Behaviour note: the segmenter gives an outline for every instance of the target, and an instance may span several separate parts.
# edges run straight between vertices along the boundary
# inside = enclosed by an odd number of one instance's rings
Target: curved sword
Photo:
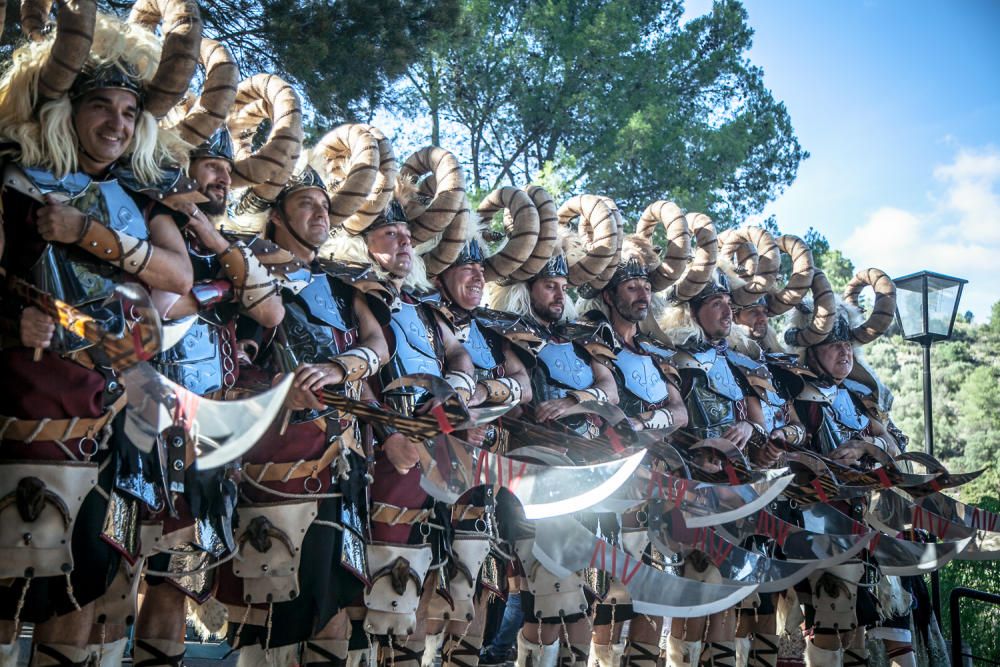
[[[757,585],[709,584],[681,577],[668,571],[662,571],[628,555],[625,551],[596,537],[585,527],[571,517],[537,521],[532,554],[545,567],[558,576],[567,576],[573,572],[588,568],[599,569],[617,578],[629,590],[634,610],[640,613],[678,618],[689,618],[709,615],[733,607],[758,589]]]
[[[150,451],[159,433],[174,423],[183,423],[188,431],[197,435],[198,468],[203,469],[217,467],[237,458],[247,451],[257,442],[280,412],[286,395],[291,386],[291,376],[266,392],[247,399],[226,401],[217,401],[206,399],[171,381],[147,364],[140,363],[125,370],[122,375],[129,402],[125,417],[125,432],[133,444],[143,451]]]
[[[866,514],[866,521],[887,533],[915,530],[922,530],[945,542],[972,538],[968,546],[957,556],[957,560],[995,560],[1000,554],[1000,533],[982,530],[953,521],[921,505],[914,503],[914,499],[892,490],[887,490],[880,493],[876,501]]]
[[[648,533],[652,546],[665,553],[679,553],[681,545],[698,550],[718,569],[724,580],[739,583],[758,584],[758,592],[767,593],[784,591],[807,577],[820,566],[819,561],[786,561],[767,557],[763,554],[745,549],[711,527],[691,529],[684,525],[683,519],[674,512],[664,513],[650,512]]]
[[[959,555],[967,546],[972,538],[936,544],[926,544],[899,539],[879,532],[872,540],[868,548],[875,556],[883,572],[890,575],[905,576],[920,575],[939,569]],[[868,532],[868,528],[829,506],[818,503],[802,510],[802,516],[805,527],[812,532],[827,532],[835,534],[864,534]]]
[[[755,535],[773,539],[779,547],[787,560],[815,560],[820,562],[820,569],[837,565],[856,556],[865,549],[877,534],[875,529],[861,535],[841,535],[829,533],[815,533],[788,522],[764,509],[751,516],[716,528],[719,533],[729,536],[738,542]]]
[[[580,466],[550,466],[521,461],[476,447],[449,435],[443,434],[432,441],[414,443],[420,453],[421,487],[430,495],[443,502],[455,503],[462,494],[477,486],[486,485],[504,486],[519,500],[528,519],[538,519],[562,515],[590,508],[606,498],[627,481],[642,461],[646,451],[640,451],[626,458],[599,464]]]

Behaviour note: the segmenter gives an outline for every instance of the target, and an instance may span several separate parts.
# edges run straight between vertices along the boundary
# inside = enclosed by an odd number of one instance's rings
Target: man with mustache
[[[357,609],[368,570],[364,560],[367,454],[363,432],[354,417],[325,407],[319,392],[333,391],[354,399],[372,397],[365,381],[375,375],[388,356],[382,325],[389,318],[383,291],[365,267],[348,267],[321,257],[318,250],[330,237],[330,198],[320,175],[308,165],[292,175],[271,203],[242,202],[251,212],[236,221],[244,226],[264,229],[264,238],[254,240],[251,247],[259,247],[276,279],[285,316],[277,326],[260,333],[262,345],[254,364],[264,382],[292,372],[296,376],[286,402],[286,412],[244,457],[236,537],[244,562],[235,561],[224,568],[219,596],[229,608],[231,644],[241,647],[239,665],[269,664],[270,651],[286,657],[301,643],[302,665],[344,664],[348,658],[352,606]],[[293,540],[294,564],[280,561],[289,550],[279,542],[282,535]],[[288,576],[268,578],[281,568]],[[248,564],[250,557],[264,558],[261,563]]]
[[[626,239],[620,263],[609,281],[589,303],[595,308],[584,315],[592,321],[607,321],[614,333],[614,357],[609,364],[616,382],[620,407],[636,430],[651,429],[678,429],[687,425],[688,417],[679,389],[680,377],[668,359],[675,353],[663,344],[640,332],[639,326],[648,316],[653,294],[649,276],[651,264],[657,261],[652,246],[644,239],[632,236]],[[610,667],[616,663],[612,645],[618,640],[624,621],[630,621],[629,636],[623,665],[656,665],[659,659],[659,640],[662,628],[662,619],[635,614],[629,601],[628,590],[612,579],[603,595],[605,602],[597,605],[591,651],[600,667]],[[643,534],[637,517],[642,509],[622,515],[621,524],[611,528],[620,536],[626,531]],[[639,545],[633,540],[620,539],[620,544],[634,557],[650,562],[645,550],[648,541],[643,539]],[[650,465],[657,465],[656,446],[650,446]],[[618,523],[614,515],[602,518],[605,524]]]
[[[265,328],[275,327],[285,314],[274,279],[243,240],[225,235],[217,228],[225,221],[234,155],[228,130],[220,128],[211,138],[192,151],[189,172],[206,201],[189,205],[187,221],[183,228],[187,252],[194,270],[194,286],[186,295],[157,294],[168,320],[193,319],[193,323],[178,344],[154,357],[152,364],[165,376],[198,395],[218,400],[228,398],[238,381],[240,362],[237,354],[236,321],[241,314]],[[163,438],[159,446],[166,455],[147,456],[146,470],[162,467],[150,482],[163,481],[154,499],[159,511],[145,523],[161,522],[163,530],[162,545],[203,555],[198,568],[226,555],[226,549],[219,550],[212,540],[230,529],[234,487],[225,468],[200,472],[190,471],[191,443],[179,448],[167,445],[172,437],[184,438],[183,429],[173,428]],[[146,575],[147,589],[136,625],[136,659],[148,660],[160,654],[174,658],[184,653],[185,595],[202,604],[213,593],[215,569],[208,570],[208,575],[195,577]],[[193,569],[190,557],[161,553],[148,558],[147,568],[154,573]],[[193,535],[206,536],[200,540],[184,533],[199,524]]]
[[[533,328],[543,344],[537,355],[536,365],[531,371],[532,398],[530,416],[539,424],[566,430],[582,437],[593,438],[600,434],[602,420],[590,414],[565,414],[574,406],[583,401],[619,402],[614,376],[603,362],[613,356],[614,335],[607,323],[576,323],[568,315],[575,312],[567,296],[569,268],[563,249],[559,248],[537,274],[524,282],[499,287],[494,294],[496,307],[518,315]],[[577,573],[559,580],[533,559],[530,539],[519,539],[515,545],[522,569],[520,598],[525,620],[517,639],[517,666],[522,667],[531,659],[536,667],[553,667],[558,663],[586,663],[591,641],[591,629],[588,620],[590,601],[584,591],[582,574]],[[533,579],[531,587],[538,595],[529,590],[528,577]]]
[[[671,360],[680,372],[682,397],[687,408],[688,425],[680,431],[692,440],[717,439],[750,454],[767,446],[768,434],[764,426],[764,417],[758,392],[747,379],[753,374],[769,382],[769,376],[763,364],[732,349],[729,340],[732,328],[731,289],[726,273],[716,269],[703,289],[688,301],[674,304],[666,320],[675,325],[665,329],[678,350]],[[713,660],[720,664],[734,664],[735,652],[736,610],[728,610],[706,618],[674,619],[667,645],[667,664],[676,667],[698,664],[698,660]],[[688,557],[684,567],[684,576],[705,581],[713,576],[714,566],[694,550]],[[713,459],[697,457],[695,462],[709,469],[719,470],[719,464]]]

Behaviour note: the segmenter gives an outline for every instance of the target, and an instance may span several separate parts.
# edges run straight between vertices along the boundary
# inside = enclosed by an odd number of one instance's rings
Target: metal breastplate
[[[732,399],[721,395],[709,385],[709,375],[695,372],[691,379],[691,387],[685,400],[689,418],[688,430],[703,438],[720,437],[726,426],[733,424],[736,420],[736,401]]]
[[[110,331],[119,334],[124,332],[125,322],[120,303],[114,302],[107,306],[102,305],[125,276],[124,272],[77,247],[61,244],[48,244],[31,269],[29,278],[36,286],[93,317]],[[54,194],[69,198],[67,203],[90,216],[99,223],[139,239],[148,239],[148,229],[143,216],[137,205],[115,180],[96,182],[83,174],[71,174],[59,180],[42,169],[23,168],[23,172],[37,192],[44,194]],[[53,349],[60,352],[69,352],[86,348],[90,344],[59,327],[54,338]]]
[[[785,407],[787,401],[772,390],[766,390],[766,401],[761,401],[761,406],[764,418],[764,426],[768,433],[777,428],[780,428],[788,424]]]
[[[580,357],[572,343],[559,343],[547,342],[538,353],[538,360],[544,368],[550,382],[560,385],[567,390],[579,390],[588,388],[594,384],[594,375],[589,363]]]
[[[166,377],[198,395],[204,395],[223,388],[225,375],[234,371],[231,355],[224,355],[222,348],[224,338],[220,328],[198,317],[184,337],[176,345],[155,357],[153,363]]]
[[[308,285],[296,294],[284,289],[282,293],[285,309],[285,316],[282,324],[289,349],[300,363],[325,363],[355,342],[356,330],[348,322],[351,317],[346,298],[335,295],[325,274],[315,274]]]
[[[623,348],[616,353],[616,359],[612,362],[620,373],[621,383],[626,391],[646,404],[658,404],[668,397],[668,388],[663,376],[652,357]],[[626,409],[626,414],[630,414]]]
[[[708,387],[720,396],[736,402],[744,397],[744,392],[727,360],[724,355],[720,356],[714,348],[709,350],[697,353],[693,355],[699,362],[708,367],[706,374]]]
[[[422,312],[418,304],[399,303],[397,311],[393,312],[389,325],[395,340],[394,350],[388,363],[380,371],[380,383],[384,386],[403,376],[424,373],[441,377],[443,366],[443,352],[438,352],[439,345],[435,322],[427,320],[431,315]],[[423,388],[407,387],[392,390],[383,394],[383,398],[395,409],[405,414],[411,414],[428,393]]]
[[[843,387],[824,387],[814,384],[814,388],[827,397],[827,402],[821,403],[822,420],[819,429],[814,438],[814,448],[818,447],[820,453],[826,454],[850,440],[861,436],[870,423],[870,419],[857,406],[851,397],[850,392]]]
[[[442,362],[436,344],[435,323],[426,321],[415,304],[401,303],[400,309],[392,314],[390,325],[395,338],[395,346],[393,360],[399,373],[392,378],[415,373],[428,373],[441,376]]]
[[[459,333],[463,346],[468,353],[476,370],[476,376],[493,377],[493,371],[502,363],[501,351],[494,349],[493,339],[485,335],[482,329],[475,319],[472,319],[466,327]]]

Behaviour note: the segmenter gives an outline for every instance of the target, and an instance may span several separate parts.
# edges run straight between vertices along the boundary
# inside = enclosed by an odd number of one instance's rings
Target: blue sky
[[[844,251],[859,266],[876,265],[895,276],[926,268],[970,279],[961,307],[975,311],[978,322],[988,318],[990,306],[1000,295],[1000,224],[1000,1],[993,0],[940,1],[916,0],[819,1],[815,0],[745,0],[751,26],[756,30],[750,59],[765,70],[765,81],[777,99],[785,102],[802,145],[813,155],[801,164],[797,181],[764,212],[776,215],[781,230],[800,234],[812,225],[824,233],[835,247]],[[711,2],[692,0],[687,5],[688,16],[707,12]]]

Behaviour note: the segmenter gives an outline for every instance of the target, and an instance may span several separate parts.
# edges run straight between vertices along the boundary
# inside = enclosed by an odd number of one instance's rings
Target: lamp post
[[[951,339],[961,296],[966,280],[928,271],[920,271],[895,280],[897,295],[897,317],[904,339],[919,343],[923,348],[923,382],[925,449],[928,455],[934,455],[930,345],[935,342]],[[932,602],[935,614],[940,622],[940,588],[938,571],[931,574]]]

